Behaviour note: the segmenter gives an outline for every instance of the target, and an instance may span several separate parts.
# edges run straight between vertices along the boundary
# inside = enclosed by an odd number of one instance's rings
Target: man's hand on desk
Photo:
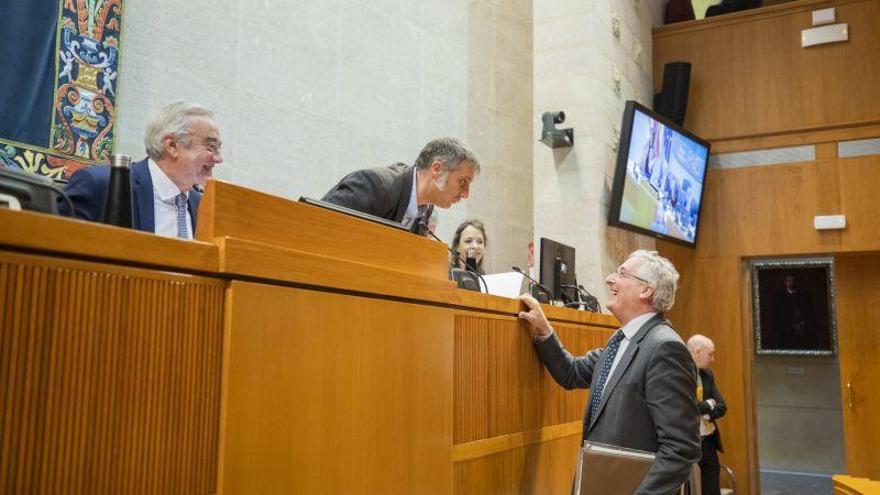
[[[519,312],[518,316],[529,323],[533,329],[533,338],[543,339],[550,335],[552,328],[542,310],[538,301],[532,296],[528,294],[522,294],[519,299],[527,306],[528,310]]]

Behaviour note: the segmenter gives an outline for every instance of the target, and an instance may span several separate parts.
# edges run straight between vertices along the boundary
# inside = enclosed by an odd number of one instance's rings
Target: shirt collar
[[[417,176],[418,167],[413,166],[413,176],[412,187],[409,204],[407,205],[406,215],[411,218],[416,218],[421,211],[418,204],[417,191],[417,186],[418,174]]]
[[[659,313],[655,312],[649,312],[636,317],[629,321],[621,330],[627,340],[631,340],[642,326],[649,320]]]
[[[154,193],[162,202],[173,204],[175,197],[182,193],[180,190],[158,165],[152,159],[148,159],[148,166],[151,177]],[[185,193],[188,198],[188,192]]]

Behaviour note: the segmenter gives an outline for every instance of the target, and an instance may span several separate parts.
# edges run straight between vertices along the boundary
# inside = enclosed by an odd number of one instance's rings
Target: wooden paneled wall
[[[840,378],[845,421],[844,420],[847,474],[874,479],[875,493],[880,493],[880,433],[880,425],[877,420],[877,412],[880,407],[880,395],[875,391],[880,380],[880,367],[877,363],[877,357],[880,352],[880,262],[880,252],[861,254],[838,256],[836,260],[837,309],[838,317],[838,342],[840,350]]]
[[[558,385],[540,363],[532,346],[530,330],[518,318],[471,313],[456,314],[455,325],[453,438],[454,490],[457,495],[475,493],[545,494],[570,492],[578,446],[582,430],[582,419],[588,395],[588,390],[567,391]],[[603,325],[585,326],[554,323],[554,327],[569,351],[576,355],[603,345],[614,329]]]
[[[833,145],[820,145],[819,156],[826,157],[814,162],[709,171],[697,249],[692,250],[668,243],[658,242],[660,252],[671,259],[682,275],[676,304],[670,316],[685,337],[698,332],[708,335],[716,344],[715,370],[719,386],[728,402],[728,413],[720,422],[725,451],[722,462],[733,467],[738,476],[739,487],[745,493],[756,493],[758,468],[752,363],[754,350],[746,263],[749,258],[876,251],[880,245],[880,228],[876,219],[873,185],[880,179],[880,156],[836,159]],[[815,215],[845,213],[848,224],[846,230],[818,232],[813,227],[812,220]]]
[[[223,283],[207,279],[10,253],[0,250],[0,465],[0,494],[203,494],[214,493],[216,484],[222,348]]]
[[[714,154],[795,145],[817,145],[815,162],[709,171],[696,251],[658,241],[658,249],[675,263],[681,274],[678,301],[670,316],[685,336],[702,332],[715,340],[717,352],[714,367],[720,388],[728,402],[728,415],[719,422],[726,449],[721,461],[734,468],[738,477],[738,493],[758,493],[757,433],[752,376],[753,342],[746,263],[749,258],[874,251],[880,247],[880,222],[876,222],[875,187],[880,177],[878,156],[837,159],[836,141],[880,137],[880,66],[877,62],[880,51],[880,2],[873,0],[802,0],[704,20],[655,28],[653,42],[655,89],[660,88],[664,63],[683,60],[692,63],[690,94],[685,127],[712,142]],[[804,49],[800,45],[801,30],[811,27],[811,10],[836,7],[837,22],[848,22],[850,41]],[[843,231],[817,232],[811,223],[814,215],[846,214],[848,227]]]
[[[877,126],[880,122],[880,30],[880,3],[875,0],[801,0],[795,2],[718,17],[656,28],[653,37],[653,56],[655,91],[661,87],[664,63],[686,60],[692,64],[690,95],[685,127],[711,142],[717,151],[746,147],[769,147],[766,143],[733,143],[729,141],[775,136],[776,146],[797,142],[797,135],[819,130],[833,131],[842,127]],[[811,10],[836,6],[837,22],[849,23],[850,41],[807,48],[801,48],[801,30],[812,27]]]

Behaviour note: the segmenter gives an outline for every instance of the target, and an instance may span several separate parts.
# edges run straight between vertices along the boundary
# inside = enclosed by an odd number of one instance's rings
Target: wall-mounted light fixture
[[[556,129],[556,124],[562,124],[565,120],[565,115],[563,111],[555,112],[544,112],[542,116],[543,127],[540,141],[552,149],[568,147],[573,146],[574,140],[574,135],[573,128],[561,129]]]
[[[841,23],[833,24],[836,20],[836,12],[834,7],[812,11],[812,20],[813,28],[802,30],[801,44],[804,48],[817,45],[844,41],[848,41],[848,23]]]

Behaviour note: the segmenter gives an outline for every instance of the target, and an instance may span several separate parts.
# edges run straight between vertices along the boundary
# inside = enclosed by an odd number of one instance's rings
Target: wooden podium
[[[459,290],[446,278],[446,249],[439,243],[355,218],[216,181],[210,183],[200,206],[197,241],[187,242],[46,215],[0,211],[0,486],[8,493],[284,494],[289,493],[568,493],[571,486],[587,392],[566,392],[556,385],[537,361],[526,326],[517,319],[519,301]],[[602,344],[616,325],[612,317],[550,307],[544,308],[568,348],[577,353]]]

